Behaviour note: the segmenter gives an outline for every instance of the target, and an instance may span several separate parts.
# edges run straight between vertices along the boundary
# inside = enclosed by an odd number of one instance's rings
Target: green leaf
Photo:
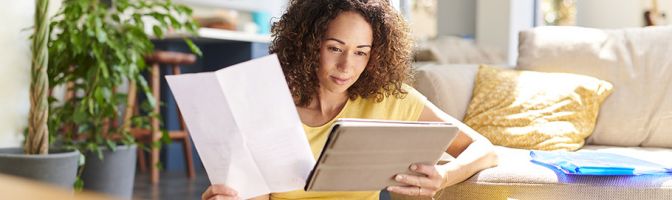
[[[172,7],[172,1],[168,0],[166,2],[162,4],[160,2],[159,4],[168,12],[170,12],[170,8]]]
[[[100,48],[95,48],[99,46],[95,45],[94,46],[93,51],[94,55],[97,60],[98,67],[101,71],[103,78],[106,79],[109,77],[109,74],[107,65],[105,61],[106,61],[102,53]],[[91,75],[90,77],[92,77]],[[96,74],[97,76],[97,73]]]
[[[153,32],[155,36],[159,38],[163,38],[163,31],[159,26],[155,25],[153,27]]]
[[[169,15],[166,17],[168,17],[171,23],[171,26],[175,29],[181,29],[182,25],[174,16]]]
[[[104,98],[106,99],[110,99],[112,95],[111,88],[105,87],[103,88],[101,88],[103,93]]]
[[[74,187],[75,191],[78,192],[82,191],[84,186],[84,182],[82,178],[81,180],[81,177],[77,176],[73,187]]]
[[[164,168],[162,164],[163,163],[159,161],[159,162],[156,163],[155,167],[160,171],[162,171]]]
[[[117,10],[119,13],[123,13],[124,10],[127,9],[129,5],[127,1],[123,1],[117,0],[116,2],[115,0],[115,5],[117,8]]]
[[[69,38],[71,43],[72,43],[73,46],[78,46],[82,44],[81,39],[81,37],[77,37],[79,36],[75,34],[71,34]],[[63,46],[65,46],[64,44]]]
[[[192,10],[192,9],[186,6],[182,5],[175,5],[175,8],[177,11],[186,15],[191,15],[193,11]]]
[[[153,107],[156,105],[156,102],[148,85],[145,79],[141,75],[137,75],[136,77],[136,81],[139,85],[140,83],[141,88],[144,92],[146,97],[147,97],[146,99],[150,106]]]
[[[150,148],[156,148],[160,149],[163,144],[168,144],[170,143],[165,143],[161,141],[155,141],[151,143],[152,147]]]
[[[114,95],[116,99],[116,101],[121,102],[125,102],[128,96],[128,94],[121,93],[117,93]]]
[[[103,22],[102,24],[102,20],[101,18],[96,16],[97,15],[93,15],[91,16],[93,19],[94,23],[94,27],[97,28],[102,28]]]
[[[86,132],[90,130],[90,125],[86,124],[82,124],[78,126],[78,131],[76,132],[82,133]]]
[[[111,17],[115,22],[120,23],[121,21],[121,20],[118,14],[112,14]]]
[[[109,78],[109,74],[107,64],[104,62],[99,62],[99,67],[102,73],[103,78],[105,79]],[[103,59],[104,60],[103,58],[99,58],[99,59]]]
[[[58,101],[58,99],[52,96],[48,96],[48,103],[51,104]]]
[[[186,27],[187,27],[187,29],[191,34],[198,35],[198,29],[199,25],[195,22],[192,22],[188,23]]]
[[[110,149],[112,151],[116,151],[116,147],[117,147],[116,143],[115,143],[111,140],[107,139],[106,138],[105,143],[108,149]]]
[[[81,167],[82,165],[83,167],[86,162],[86,158],[84,154],[80,152],[79,154],[78,165],[79,166]]]
[[[98,158],[101,160],[104,160],[104,156],[103,155],[102,150],[101,150],[98,148],[97,147],[94,151],[94,153],[96,153]]]
[[[96,30],[96,39],[97,39],[99,43],[105,43],[107,40],[107,33],[101,28],[97,27]]]
[[[185,37],[184,40],[190,49],[193,53],[199,56],[202,56],[202,53],[199,47],[196,46],[191,39]]]
[[[163,129],[162,128],[161,133],[162,133],[160,141],[164,144],[170,144],[172,143],[172,139],[171,139],[167,130]]]
[[[140,14],[138,13],[136,13],[132,15],[133,20],[134,18],[135,23],[140,24],[142,23],[142,18]]]
[[[153,12],[148,15],[151,16],[160,23],[162,27],[167,27],[168,25],[168,24],[165,18],[166,18],[166,15],[161,13],[155,12]]]
[[[96,106],[95,102],[90,100],[89,101],[85,101],[87,102],[89,114],[94,115],[95,115],[95,111],[94,111]]]
[[[103,97],[103,93],[101,89],[102,88],[97,88],[94,93],[94,95],[96,99],[98,104],[103,104],[105,100],[104,95]]]
[[[78,110],[77,108],[73,114],[73,121],[78,124],[82,123],[86,121],[87,121],[88,115],[88,114],[86,111],[86,109],[81,109],[81,108],[85,107],[80,105]]]

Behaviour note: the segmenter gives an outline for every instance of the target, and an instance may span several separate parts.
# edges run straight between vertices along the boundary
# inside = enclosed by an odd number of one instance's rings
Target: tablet
[[[305,189],[307,191],[367,191],[380,190],[388,186],[397,185],[402,186],[404,185],[393,180],[394,176],[400,173],[417,174],[409,170],[410,165],[414,163],[436,164],[456,136],[458,129],[455,125],[445,122],[421,122],[351,119],[337,119],[331,129],[330,134],[317,162],[309,175]]]

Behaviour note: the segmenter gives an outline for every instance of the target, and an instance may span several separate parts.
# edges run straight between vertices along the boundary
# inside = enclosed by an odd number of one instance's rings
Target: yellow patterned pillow
[[[583,146],[585,140],[593,131],[601,104],[612,91],[613,86],[608,82],[587,76],[563,73],[550,73],[504,69],[482,65],[479,69],[471,100],[465,118],[465,123],[489,139],[493,144],[510,147],[527,149],[548,150],[576,150]]]

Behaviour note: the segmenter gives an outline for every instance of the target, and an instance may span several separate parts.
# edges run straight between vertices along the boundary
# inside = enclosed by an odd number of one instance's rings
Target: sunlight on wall
[[[27,124],[29,105],[29,94],[31,55],[29,37],[33,30],[31,28],[34,17],[35,1],[9,1],[0,6],[0,23],[2,27],[0,30],[0,147],[18,147],[23,139],[23,131]],[[51,0],[50,12],[55,13],[56,9],[61,5],[60,0]]]
[[[32,30],[28,29],[33,23],[33,17],[35,1],[13,1],[0,7],[0,24],[4,25],[0,33],[0,93],[2,96],[0,99],[0,121],[0,147],[18,147],[23,137],[21,133],[27,124],[27,120],[29,107],[29,97],[28,95],[30,74],[29,76],[30,64],[30,42],[28,38]]]

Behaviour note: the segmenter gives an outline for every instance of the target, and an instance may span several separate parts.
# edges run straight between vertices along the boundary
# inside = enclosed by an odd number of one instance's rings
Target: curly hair
[[[358,79],[347,91],[349,98],[354,99],[358,97],[367,98],[374,98],[379,103],[385,96],[394,95],[401,99],[408,93],[402,89],[402,84],[410,82],[412,75],[411,65],[412,45],[408,27],[402,17],[386,0],[290,0],[286,13],[272,27],[272,34],[274,38],[270,46],[270,53],[277,54],[292,95],[297,106],[307,106],[316,94],[319,86],[317,75],[317,71],[319,67],[319,49],[326,33],[328,24],[341,13],[347,11],[353,11],[361,14],[370,25],[373,31],[373,40],[371,54],[368,64]]]

